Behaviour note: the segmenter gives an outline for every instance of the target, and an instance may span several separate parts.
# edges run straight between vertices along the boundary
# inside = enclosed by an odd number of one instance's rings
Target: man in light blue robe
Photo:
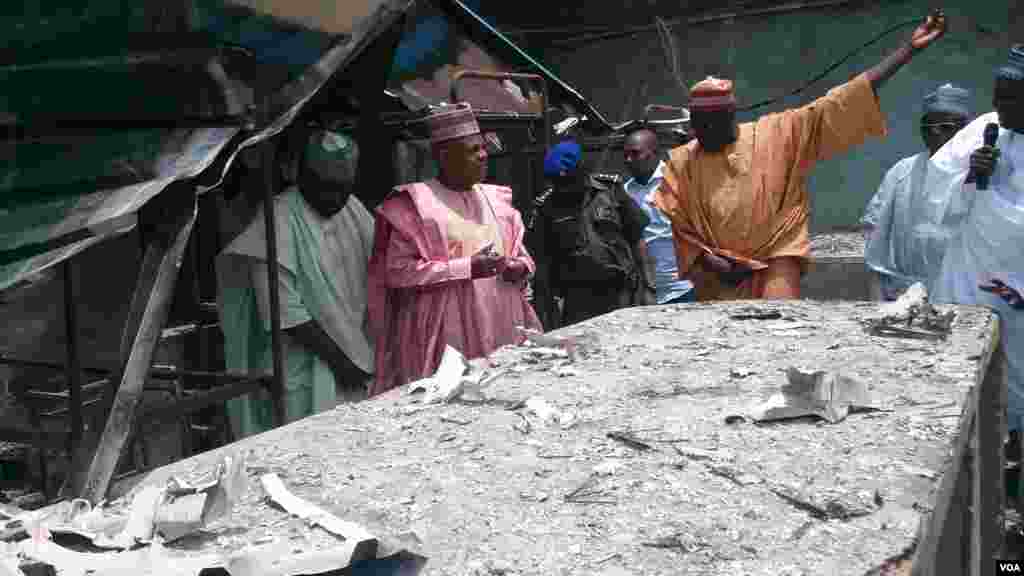
[[[887,172],[879,189],[867,206],[862,222],[867,234],[865,257],[866,264],[878,277],[877,299],[892,301],[913,284],[917,282],[925,283],[938,272],[950,231],[934,223],[934,207],[924,186],[930,158],[970,120],[969,92],[947,83],[925,97],[920,129],[927,151],[902,159]]]

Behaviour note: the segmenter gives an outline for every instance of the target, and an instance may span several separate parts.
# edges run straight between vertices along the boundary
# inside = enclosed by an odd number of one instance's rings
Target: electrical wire
[[[639,25],[622,28],[612,27],[578,27],[574,29],[537,29],[517,31],[519,35],[562,32],[561,38],[550,41],[551,46],[561,50],[570,49],[575,45],[642,35],[658,29],[658,23],[651,25]],[[816,2],[796,2],[770,7],[732,12],[716,13],[689,18],[668,20],[664,23],[672,26],[683,24],[691,26],[758,16],[776,15],[782,13],[829,8],[838,8],[852,3],[856,0],[820,0]],[[576,30],[580,34],[571,34]]]

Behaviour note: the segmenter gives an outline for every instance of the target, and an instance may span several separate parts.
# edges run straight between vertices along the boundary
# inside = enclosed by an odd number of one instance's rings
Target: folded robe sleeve
[[[680,230],[689,231],[698,229],[682,200],[687,195],[688,178],[685,172],[690,152],[690,146],[682,146],[672,151],[664,169],[662,182],[652,196],[652,204],[672,223],[673,233],[676,249],[677,266],[681,280],[691,271],[697,258],[704,252],[704,247],[690,241]]]
[[[817,162],[827,160],[865,142],[869,136],[882,137],[886,135],[886,121],[880,109],[878,99],[866,74],[861,74],[849,82],[833,88],[825,95],[802,107],[784,112],[780,116],[789,126],[793,139],[792,143],[798,164],[805,177],[807,170]]]
[[[528,275],[532,277],[536,272],[536,265],[532,257],[527,250],[523,237],[525,234],[525,226],[519,212],[515,210],[513,217],[513,222],[514,230],[517,231],[516,240],[518,247],[515,253],[511,255],[511,259],[526,265],[528,271]]]
[[[457,258],[445,261],[430,260],[422,256],[414,241],[399,230],[391,226],[386,253],[386,288],[405,288],[426,287],[444,284],[456,281],[471,279],[471,257]]]

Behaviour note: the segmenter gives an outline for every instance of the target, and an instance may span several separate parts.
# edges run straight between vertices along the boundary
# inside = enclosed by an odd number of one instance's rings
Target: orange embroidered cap
[[[689,107],[692,110],[712,111],[734,109],[736,105],[732,81],[709,76],[704,80],[700,81],[691,88]]]

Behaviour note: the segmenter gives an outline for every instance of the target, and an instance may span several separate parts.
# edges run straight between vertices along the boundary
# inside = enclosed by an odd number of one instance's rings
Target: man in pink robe
[[[369,263],[368,310],[372,333],[376,340],[376,379],[370,391],[372,396],[435,373],[446,346],[451,346],[470,359],[485,356],[502,346],[523,341],[517,327],[541,330],[541,324],[525,296],[526,281],[536,268],[523,243],[524,227],[520,214],[511,206],[511,189],[482,183],[487,167],[487,151],[473,111],[467,104],[459,104],[427,118],[432,147],[439,169],[438,179],[397,187],[377,210],[374,250]]]

